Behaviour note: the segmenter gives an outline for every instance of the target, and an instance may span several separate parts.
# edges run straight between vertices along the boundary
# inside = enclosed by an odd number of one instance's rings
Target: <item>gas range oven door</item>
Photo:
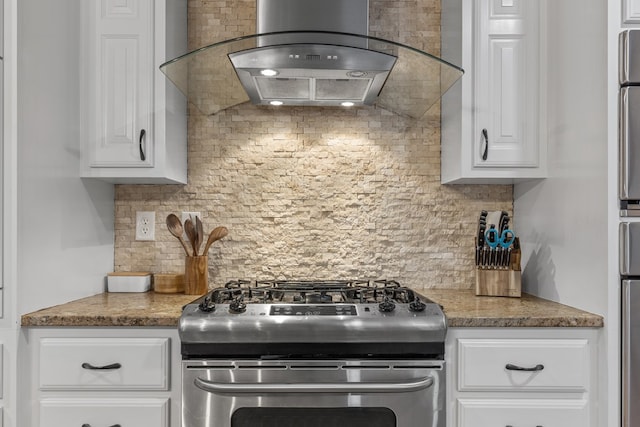
[[[183,365],[183,391],[182,414],[183,427],[317,427],[324,426],[375,427],[445,427],[445,364],[439,360],[409,360],[405,361],[361,360],[340,361],[328,360],[275,360],[271,361],[253,360],[224,361],[220,360],[184,360]]]

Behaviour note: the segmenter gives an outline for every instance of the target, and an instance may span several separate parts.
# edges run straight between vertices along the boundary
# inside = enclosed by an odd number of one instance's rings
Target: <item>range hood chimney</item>
[[[202,113],[211,114],[247,101],[261,105],[344,106],[378,105],[393,112],[415,118],[421,117],[462,74],[463,70],[429,54],[395,42],[368,36],[368,0],[257,0],[257,34],[225,41],[202,48],[163,64],[161,69]]]

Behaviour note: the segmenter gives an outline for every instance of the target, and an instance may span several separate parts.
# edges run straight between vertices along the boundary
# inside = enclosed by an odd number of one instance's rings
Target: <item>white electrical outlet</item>
[[[155,240],[155,211],[136,211],[136,241],[151,241]]]
[[[186,212],[182,212],[182,220],[183,226],[186,220],[186,219],[191,218],[195,226],[195,220],[196,216],[200,218],[201,221],[202,219],[202,217],[200,212],[194,212],[196,211],[188,212],[184,211]]]

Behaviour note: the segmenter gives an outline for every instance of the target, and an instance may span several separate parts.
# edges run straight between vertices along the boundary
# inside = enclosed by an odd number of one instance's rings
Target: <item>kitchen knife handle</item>
[[[488,154],[489,143],[488,140],[488,132],[486,128],[485,127],[482,131],[482,135],[484,140],[484,149],[482,155],[482,160],[485,161],[487,160]]]
[[[82,363],[81,367],[84,369],[93,370],[113,370],[120,369],[122,365],[119,363],[115,363],[107,365],[101,366],[95,366],[89,363],[84,362],[86,363]]]
[[[140,131],[139,142],[140,161],[144,161],[146,160],[146,156],[143,147],[143,141],[146,134],[145,128]]]
[[[530,368],[526,368],[511,364],[507,364],[504,369],[515,371],[523,371],[532,372],[541,371],[544,369],[544,365],[540,364],[538,364],[535,366]]]

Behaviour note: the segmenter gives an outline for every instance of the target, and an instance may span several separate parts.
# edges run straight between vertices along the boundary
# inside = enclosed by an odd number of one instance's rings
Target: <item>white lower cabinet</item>
[[[61,427],[65,426],[90,427],[125,426],[140,426],[169,427],[169,399],[154,399],[135,398],[131,399],[45,399],[40,402],[40,427]]]
[[[446,354],[449,370],[447,382],[448,427],[485,427],[489,426],[510,427],[597,427],[595,381],[597,377],[597,330],[584,328],[452,328],[448,332]]]
[[[180,427],[181,405],[180,355],[177,328],[126,327],[34,327],[23,329],[27,359],[23,372],[29,385],[28,391],[30,398],[21,402],[21,412],[25,417],[23,425],[33,427],[88,427],[135,426]]]

